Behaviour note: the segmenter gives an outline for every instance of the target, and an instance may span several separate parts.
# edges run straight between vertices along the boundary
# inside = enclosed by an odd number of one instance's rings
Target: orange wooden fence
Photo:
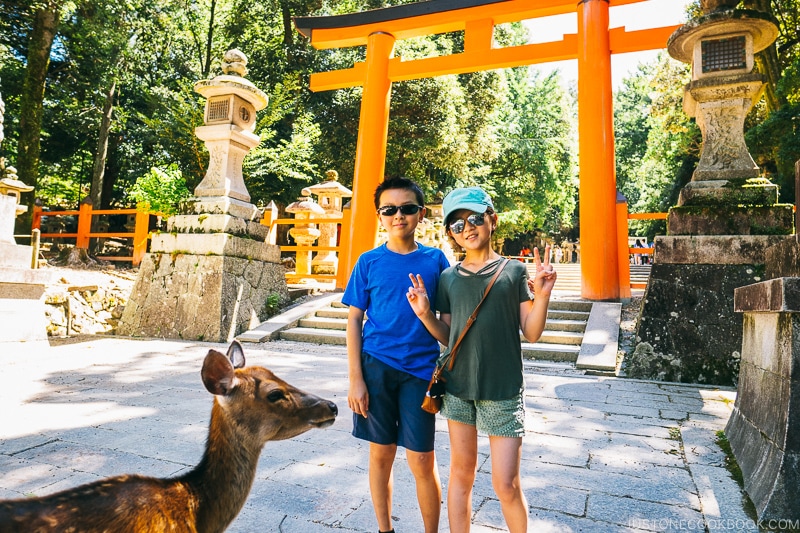
[[[106,261],[130,261],[133,266],[138,266],[146,253],[149,234],[149,216],[157,214],[135,208],[121,209],[93,209],[91,203],[85,202],[80,204],[79,210],[63,211],[44,211],[42,206],[34,205],[32,212],[32,229],[41,229],[41,223],[42,217],[77,216],[77,230],[73,233],[41,233],[40,239],[75,239],[75,248],[88,249],[91,238],[125,238],[133,240],[133,251],[132,256],[103,256],[99,258]],[[135,214],[135,224],[133,232],[91,232],[92,217],[102,215],[129,215]]]

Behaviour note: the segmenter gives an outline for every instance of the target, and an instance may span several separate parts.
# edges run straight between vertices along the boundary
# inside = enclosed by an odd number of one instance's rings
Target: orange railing
[[[88,249],[91,238],[125,238],[133,240],[133,251],[131,256],[103,256],[99,258],[106,261],[130,261],[133,266],[139,266],[146,252],[149,236],[149,217],[156,214],[134,208],[120,209],[93,209],[91,202],[82,202],[78,210],[64,211],[44,211],[42,206],[34,205],[32,211],[32,229],[41,229],[42,217],[77,216],[77,228],[75,233],[41,233],[40,239],[75,239],[75,248]],[[93,217],[103,215],[127,215],[135,214],[134,232],[95,232],[91,231]]]

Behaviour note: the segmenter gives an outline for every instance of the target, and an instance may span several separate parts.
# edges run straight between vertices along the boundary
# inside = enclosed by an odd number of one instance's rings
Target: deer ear
[[[234,368],[243,368],[245,365],[245,360],[244,351],[242,346],[238,340],[233,340],[227,352],[228,357],[230,360]]]
[[[236,381],[234,368],[226,356],[214,350],[210,350],[205,358],[201,372],[202,381],[209,392],[216,395],[227,395],[233,388]]]

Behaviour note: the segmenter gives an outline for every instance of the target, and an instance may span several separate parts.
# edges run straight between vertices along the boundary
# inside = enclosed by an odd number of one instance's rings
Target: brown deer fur
[[[199,464],[185,475],[167,480],[134,475],[124,475],[105,479],[53,494],[29,499],[0,501],[0,533],[155,533],[174,532],[211,533],[224,531],[237,515],[245,502],[253,482],[260,453],[266,441],[288,439],[313,428],[330,426],[338,412],[335,404],[291,386],[263,367],[244,367],[244,355],[240,344],[234,340],[226,356],[211,349],[204,361],[201,375],[206,388],[215,395],[205,453]]]

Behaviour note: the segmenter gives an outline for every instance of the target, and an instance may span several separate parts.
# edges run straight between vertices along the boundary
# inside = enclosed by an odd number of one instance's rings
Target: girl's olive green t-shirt
[[[447,392],[465,400],[504,400],[516,396],[523,388],[523,378],[520,330],[520,303],[532,299],[527,283],[528,275],[524,264],[517,261],[510,261],[498,278],[480,309],[478,315],[459,348],[452,372],[444,370]],[[445,270],[440,278],[436,299],[436,309],[451,316],[450,342],[442,357],[449,357],[449,351],[461,333],[468,318],[480,301],[487,286],[502,260],[498,260],[477,273],[472,273],[456,265]]]

